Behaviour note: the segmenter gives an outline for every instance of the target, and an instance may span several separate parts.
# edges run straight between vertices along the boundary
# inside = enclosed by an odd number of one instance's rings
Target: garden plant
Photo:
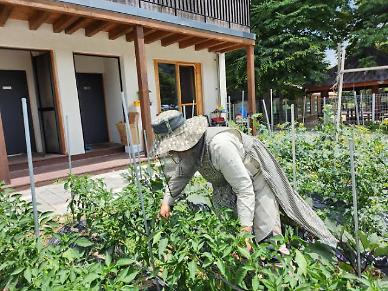
[[[297,141],[297,190],[314,205],[320,216],[325,219],[341,243],[335,250],[316,241],[295,226],[285,226],[284,235],[275,237],[261,244],[253,244],[252,252],[247,251],[245,241],[249,235],[241,233],[237,219],[227,210],[214,212],[211,205],[202,208],[184,200],[174,207],[172,217],[167,221],[159,217],[159,207],[167,182],[156,164],[151,171],[144,166],[141,177],[141,190],[144,197],[146,219],[151,233],[146,234],[133,167],[125,177],[129,183],[122,191],[115,193],[106,188],[103,182],[83,176],[70,176],[64,185],[72,194],[68,216],[57,218],[49,213],[40,213],[41,237],[35,238],[31,205],[12,193],[2,185],[0,189],[0,288],[7,290],[145,290],[286,290],[386,290],[388,284],[379,265],[388,254],[387,213],[387,149],[386,136],[378,132],[373,133],[363,128],[343,129],[337,142],[331,125],[324,125],[319,131],[308,132],[303,128],[298,128]],[[348,138],[354,135],[356,146],[357,189],[359,197],[360,231],[362,258],[362,276],[357,278],[355,270],[355,244],[353,234],[351,183],[349,165]],[[292,176],[291,140],[287,126],[282,130],[271,134],[262,129],[259,137],[279,160],[288,176]],[[200,176],[196,176],[185,190],[187,194],[209,195],[212,189]],[[281,255],[276,251],[281,244],[286,244],[290,250],[290,255]]]

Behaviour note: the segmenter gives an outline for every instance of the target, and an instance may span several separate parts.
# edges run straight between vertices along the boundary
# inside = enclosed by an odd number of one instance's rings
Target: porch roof
[[[193,46],[198,51],[207,49],[209,52],[222,53],[252,46],[255,42],[255,34],[219,27],[215,25],[181,18],[117,3],[99,0],[68,0],[64,1],[34,0],[0,0],[0,27],[5,25],[9,18],[28,21],[30,30],[37,30],[44,23],[52,24],[54,33],[61,33],[72,34],[81,29],[85,29],[85,37],[91,37],[101,31],[107,32],[109,39],[114,40],[124,35],[129,43],[135,40],[135,26],[144,26],[144,41],[146,45],[160,40],[162,46],[168,46],[178,42],[181,49]]]

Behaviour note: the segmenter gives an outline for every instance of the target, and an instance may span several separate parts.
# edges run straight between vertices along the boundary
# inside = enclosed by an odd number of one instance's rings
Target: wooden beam
[[[65,33],[68,34],[72,34],[80,29],[85,27],[91,20],[87,18],[81,18],[79,19],[67,28],[65,29]]]
[[[245,48],[240,45],[241,44],[236,44],[235,46],[229,47],[229,48],[217,51],[217,53],[224,53],[231,52],[237,50],[239,50],[243,48]]]
[[[60,33],[66,29],[76,21],[80,18],[78,16],[68,15],[63,15],[57,19],[53,24],[53,32],[56,33]]]
[[[9,18],[10,14],[11,15],[13,8],[13,6],[1,5],[0,6],[0,27],[3,27],[6,23]]]
[[[129,42],[131,42],[135,40],[136,36],[136,31],[134,28],[131,32],[126,35],[126,40]],[[143,28],[143,36],[145,37],[147,35],[152,33],[153,31],[151,29],[147,28]]]
[[[179,48],[182,49],[187,48],[196,44],[204,41],[204,39],[196,37],[192,37],[192,38],[182,41],[179,41]]]
[[[34,13],[34,14],[29,20],[29,26],[30,30],[36,30],[45,22],[49,19],[50,15],[50,13],[43,11],[38,11]]]
[[[164,47],[171,45],[179,41],[183,41],[192,38],[192,36],[187,36],[179,34],[174,34],[174,35],[164,38],[161,41],[161,45]]]
[[[228,48],[236,46],[236,44],[230,43],[220,43],[222,44],[218,44],[210,47],[208,49],[209,52],[216,52],[221,50],[228,49]]]
[[[248,110],[250,115],[256,113],[256,103],[255,88],[256,90],[255,82],[255,78],[254,51],[254,47],[253,45],[246,47],[247,61],[247,76],[248,106]]]
[[[10,182],[10,175],[9,171],[8,158],[7,154],[6,147],[4,132],[2,122],[1,111],[0,113],[0,181],[4,181],[7,184],[11,183]]]
[[[145,53],[144,31],[142,26],[136,26],[134,30],[136,35],[135,40],[135,53],[137,72],[139,95],[141,110],[142,125],[144,130],[146,130],[149,148],[146,150],[148,156],[149,150],[153,143],[154,137],[151,121],[150,103],[148,82],[147,69],[147,61]]]
[[[148,44],[149,44],[162,39],[166,37],[170,36],[174,34],[174,32],[164,31],[154,31],[154,32],[150,34],[145,37],[145,43]]]
[[[209,48],[211,46],[216,45],[219,43],[215,40],[213,39],[209,39],[205,41],[197,44],[195,46],[195,50],[198,51]]]
[[[177,24],[166,23],[161,21],[142,18],[135,16],[128,15],[124,13],[120,13],[104,10],[96,10],[81,6],[60,2],[62,1],[28,0],[0,0],[0,4],[13,5],[33,9],[37,9],[45,11],[50,11],[51,13],[72,14],[82,17],[86,17],[119,23],[133,25],[140,25],[155,29],[171,31],[179,31],[179,34],[184,35],[197,36],[197,37],[213,39],[219,41],[239,43],[246,46],[255,44],[255,40],[237,36],[233,36],[217,33],[195,29]]]
[[[110,40],[114,40],[133,31],[133,27],[131,26],[119,26],[113,29],[114,30],[109,31],[109,38]]]
[[[134,28],[131,32],[126,34],[126,39],[129,43],[130,42],[134,41],[136,37],[136,32]]]
[[[106,29],[114,24],[110,23],[112,22],[99,21],[95,21],[86,26],[85,30],[85,34],[87,37],[91,37],[95,35],[99,32]]]
[[[160,30],[151,29],[153,28],[143,27],[143,29],[144,37],[145,37],[157,31],[158,31]]]

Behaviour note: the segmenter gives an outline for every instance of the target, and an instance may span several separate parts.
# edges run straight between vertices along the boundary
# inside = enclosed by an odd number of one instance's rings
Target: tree
[[[376,55],[371,55],[370,51],[379,51],[388,55],[388,2],[385,0],[358,0],[355,1],[352,13],[353,16],[352,21],[352,26],[349,30],[347,36],[349,43],[348,50],[348,54],[357,57],[359,60],[359,65],[364,67],[376,65]]]
[[[258,94],[262,96],[268,92],[270,88],[276,89],[276,94],[280,96],[294,97],[301,94],[306,84],[319,81],[323,78],[328,65],[325,61],[325,49],[336,46],[339,39],[344,36],[351,15],[347,0],[328,0],[324,1],[308,0],[253,0],[251,8],[251,31],[257,35],[255,51],[255,58],[256,80]],[[244,52],[235,52],[227,55],[227,63],[228,69],[227,78],[229,91],[237,90],[245,87],[246,81],[246,60]]]

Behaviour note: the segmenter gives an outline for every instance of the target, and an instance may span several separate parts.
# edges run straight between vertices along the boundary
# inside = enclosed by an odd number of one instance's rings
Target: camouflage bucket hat
[[[153,122],[152,125],[156,138],[155,139],[153,150],[153,155],[163,155],[171,151],[175,151],[180,152],[188,150],[197,144],[205,132],[208,126],[207,118],[203,116],[198,116],[185,120],[181,112],[174,110],[170,110],[161,113]]]

